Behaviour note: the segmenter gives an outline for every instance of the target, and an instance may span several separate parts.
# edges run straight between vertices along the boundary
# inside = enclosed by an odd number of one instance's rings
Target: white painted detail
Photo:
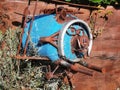
[[[65,56],[64,51],[64,37],[66,33],[66,32],[71,25],[77,23],[81,23],[85,26],[87,31],[89,35],[88,34],[90,42],[89,43],[88,50],[88,54],[89,56],[92,48],[93,40],[91,30],[87,23],[85,21],[78,19],[74,19],[76,20],[71,20],[70,22],[66,23],[60,32],[58,40],[58,46],[59,50],[58,48],[59,55],[64,56]]]

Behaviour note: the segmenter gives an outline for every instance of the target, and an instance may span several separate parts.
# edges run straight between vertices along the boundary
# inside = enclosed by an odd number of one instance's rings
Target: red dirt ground
[[[108,20],[105,27],[104,26],[105,30],[101,33],[103,34],[94,40],[93,48],[91,54],[91,55],[86,61],[94,65],[96,65],[102,67],[110,67],[110,71],[105,73],[100,73],[96,72],[95,71],[94,76],[88,76],[81,73],[76,73],[71,80],[73,81],[74,89],[75,90],[120,90],[120,31],[119,33],[120,29],[120,7],[116,9],[111,6],[108,6],[104,11],[103,9],[103,14],[109,10],[113,12],[113,14],[108,16]],[[15,0],[11,0],[11,1],[2,2],[0,3],[4,5],[4,7],[8,7],[4,10],[6,10],[6,13],[10,15],[10,18],[11,22],[20,22],[17,24],[21,23],[22,19],[22,16],[15,13],[19,13],[22,14],[23,12],[23,11],[27,5],[27,3],[21,0],[20,2],[11,2]],[[77,16],[82,19],[88,22],[89,14],[90,14],[89,10],[85,9],[79,9],[85,13]],[[56,7],[52,4],[50,4],[48,5],[44,3],[39,3],[38,6],[37,10],[37,14],[40,14],[38,13],[41,8],[51,8]],[[104,21],[100,19],[98,19],[96,25],[96,27],[98,27],[102,28],[104,23]],[[31,13],[31,15],[34,7],[34,1],[30,7]],[[12,24],[13,28],[19,27]],[[4,1],[6,0],[2,0]],[[73,9],[75,9],[74,7]]]

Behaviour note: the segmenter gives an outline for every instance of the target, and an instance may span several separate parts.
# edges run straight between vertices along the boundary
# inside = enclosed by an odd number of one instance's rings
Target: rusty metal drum
[[[47,15],[43,15],[35,16],[35,21],[34,19],[33,24],[31,29],[32,29],[30,33],[30,39],[28,43],[27,52],[28,56],[30,54],[32,49],[36,52],[36,54],[42,57],[47,57],[53,62],[58,60],[62,58],[63,57],[72,62],[74,62],[79,61],[82,57],[83,59],[82,54],[85,54],[81,52],[79,53],[75,53],[71,50],[75,48],[73,44],[74,44],[73,39],[77,34],[76,33],[78,29],[82,29],[82,31],[80,31],[78,36],[80,37],[83,36],[83,32],[85,36],[88,37],[89,41],[89,43],[87,49],[87,53],[89,56],[91,51],[92,45],[92,37],[91,30],[87,23],[85,21],[81,20],[76,17],[72,15],[68,15],[66,16],[74,17],[74,19],[63,23],[59,23],[56,21],[55,14],[49,14]],[[23,36],[22,37],[22,46],[24,49],[25,45],[29,30],[31,21],[30,21],[26,23],[26,27],[25,27]],[[51,43],[46,40],[50,39],[53,41]],[[44,39],[46,42],[44,42],[40,39]],[[74,30],[71,29],[75,28],[74,29]],[[79,42],[78,43],[79,45]]]

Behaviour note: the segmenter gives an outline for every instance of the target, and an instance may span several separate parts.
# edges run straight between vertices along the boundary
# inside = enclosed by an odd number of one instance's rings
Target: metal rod
[[[23,27],[22,30],[21,34],[20,35],[20,42],[18,46],[17,55],[19,54],[22,42],[22,38],[24,31],[26,21],[27,17],[27,13],[26,13],[28,10],[29,6],[27,6],[24,11],[23,18],[22,19],[22,23],[21,27]]]
[[[31,33],[33,23],[36,10],[37,6],[37,4],[38,0],[36,0],[35,7],[33,12],[33,16],[31,21],[29,30],[28,31],[28,35],[25,46],[23,55],[27,54],[26,53],[27,48],[29,39],[30,39],[30,31]]]
[[[86,70],[82,69],[79,69],[78,72],[91,76],[93,76],[93,72],[91,71]]]
[[[83,61],[79,62],[79,64],[89,69],[95,70],[99,72],[102,72],[102,68],[88,63]]]
[[[70,66],[70,68],[71,70],[79,72],[90,76],[93,76],[93,71],[87,70],[89,69],[82,66],[79,65],[81,64],[74,64]]]
[[[102,72],[102,68],[94,65],[90,65],[90,64],[86,66],[90,69],[91,69],[101,72]]]
[[[59,67],[59,65],[57,65],[58,66],[54,69],[55,70],[51,72],[54,74],[55,72]]]
[[[73,6],[86,8],[95,9],[103,9],[98,7],[86,5],[76,4],[71,3],[58,0],[51,0],[54,2],[58,3],[65,4]]]
[[[25,60],[25,59],[32,60],[30,59],[35,60],[48,60],[46,61],[50,60],[46,57],[42,57],[30,56],[32,57],[28,56],[22,56],[19,55],[15,56],[10,56],[16,58],[16,59]]]

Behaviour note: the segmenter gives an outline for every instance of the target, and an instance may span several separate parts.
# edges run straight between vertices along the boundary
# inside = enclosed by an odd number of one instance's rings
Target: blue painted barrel
[[[88,54],[90,53],[92,45],[92,36],[89,26],[82,20],[80,20],[76,18],[75,19],[68,22],[62,23],[62,24],[57,22],[55,18],[55,14],[51,14],[47,15],[43,15],[35,16],[35,18],[33,22],[32,27],[30,34],[30,38],[27,49],[27,53],[29,56],[30,50],[28,49],[32,49],[34,48],[37,54],[38,55],[43,57],[47,57],[52,61],[54,62],[55,61],[59,60],[61,57],[62,56],[67,58],[68,60],[73,61],[76,59],[78,59],[81,57],[77,58],[79,57],[77,56],[71,52],[71,39],[72,37],[65,32],[69,31],[70,33],[69,28],[69,27],[74,26],[72,27],[79,28],[83,28],[84,30],[84,31],[90,40],[89,46],[88,49]],[[58,37],[58,43],[57,41],[58,46],[58,50],[52,45],[48,43],[44,43],[40,42],[40,38],[42,37],[46,37],[51,35],[59,31],[60,31],[60,33]],[[30,26],[31,21],[30,21],[28,22],[27,22],[22,39],[22,46],[24,49],[26,41],[28,34],[28,33]],[[76,25],[73,25],[77,23],[80,23]],[[79,34],[82,35],[82,33]],[[30,44],[31,43],[33,44]],[[33,46],[30,46],[31,45]]]

